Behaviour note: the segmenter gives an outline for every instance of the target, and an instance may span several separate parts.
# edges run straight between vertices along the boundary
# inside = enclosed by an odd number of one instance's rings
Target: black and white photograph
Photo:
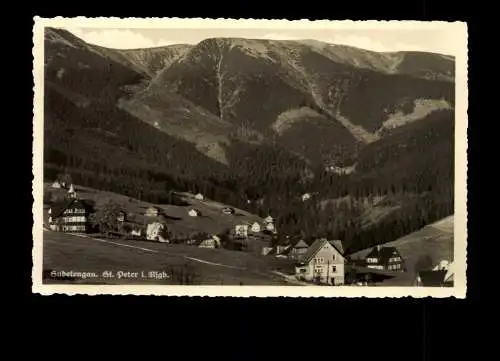
[[[467,27],[465,23],[400,21],[301,21],[214,19],[35,18],[33,41],[34,110],[33,175],[33,292],[44,294],[147,294],[170,295],[337,297],[465,297],[467,226]]]

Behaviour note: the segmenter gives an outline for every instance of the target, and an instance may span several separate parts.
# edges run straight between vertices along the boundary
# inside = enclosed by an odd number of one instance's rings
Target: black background
[[[480,245],[493,244],[496,240],[484,233],[489,229],[487,219],[493,213],[478,205],[493,196],[480,176],[480,160],[485,159],[491,169],[494,151],[481,158],[478,147],[492,145],[480,136],[479,130],[492,130],[496,118],[488,116],[488,110],[494,108],[494,100],[481,107],[481,119],[473,113],[478,113],[477,97],[485,104],[489,88],[478,84],[480,80],[492,80],[495,72],[479,74],[492,69],[484,54],[479,55],[479,46],[489,44],[481,27],[487,24],[488,20],[472,21],[473,4],[453,1],[370,1],[285,2],[229,1],[212,2],[112,3],[64,3],[66,7],[56,2],[25,6],[24,15],[11,18],[14,24],[3,26],[3,38],[8,38],[7,63],[3,74],[14,77],[8,84],[4,108],[13,108],[13,115],[6,115],[4,121],[23,128],[17,137],[8,136],[10,127],[4,128],[3,139],[9,150],[4,156],[4,163],[17,165],[22,172],[5,166],[5,179],[15,191],[3,191],[15,199],[4,204],[9,214],[13,214],[12,204],[20,208],[15,217],[3,218],[15,224],[8,233],[14,232],[9,244],[22,247],[23,254],[16,258],[9,255],[11,246],[4,248],[4,260],[11,259],[16,263],[4,273],[3,282],[12,282],[12,275],[18,276],[14,284],[21,287],[20,291],[4,291],[5,299],[14,299],[31,338],[50,337],[45,346],[51,346],[52,353],[64,344],[72,349],[68,356],[94,346],[111,346],[117,351],[136,345],[143,348],[159,345],[164,358],[179,357],[190,360],[198,350],[208,358],[208,351],[216,351],[216,357],[226,353],[233,360],[273,358],[277,360],[292,358],[318,358],[324,353],[326,358],[430,360],[445,356],[449,360],[465,354],[477,345],[474,338],[482,335],[480,324],[487,321],[485,309],[481,303],[488,263],[493,263],[496,253],[480,252]],[[468,242],[467,299],[306,299],[255,299],[203,298],[139,296],[41,296],[31,294],[32,240],[32,173],[27,169],[32,157],[32,30],[34,15],[45,17],[66,16],[253,18],[340,20],[424,20],[467,21],[469,34],[469,79]],[[16,149],[18,155],[13,157],[11,150]],[[137,326],[136,321],[149,324]],[[487,172],[495,179],[490,168]]]

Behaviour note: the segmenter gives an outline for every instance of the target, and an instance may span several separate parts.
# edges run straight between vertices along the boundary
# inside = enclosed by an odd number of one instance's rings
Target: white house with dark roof
[[[340,241],[329,241],[324,238],[316,240],[307,250],[295,266],[296,277],[301,280],[333,285],[344,285],[345,273],[344,269],[345,263],[345,259]]]
[[[49,209],[49,228],[54,231],[81,233],[85,233],[88,229],[88,219],[90,207],[84,201],[77,199],[71,199],[55,204]]]
[[[201,212],[198,210],[193,208],[188,211],[188,215],[192,217],[196,217],[201,215]]]
[[[59,189],[63,188],[60,182],[58,181],[60,180],[57,180],[53,182],[51,186],[51,188]]]
[[[251,226],[251,228],[250,228],[252,232],[257,233],[262,231],[261,226],[258,222],[254,222]]]

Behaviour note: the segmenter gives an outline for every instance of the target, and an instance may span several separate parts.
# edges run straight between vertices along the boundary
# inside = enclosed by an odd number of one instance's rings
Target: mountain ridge
[[[200,192],[212,199],[262,215],[276,214],[279,229],[291,234],[324,234],[345,240],[352,250],[390,239],[449,213],[453,208],[453,170],[454,64],[449,59],[424,53],[389,56],[359,50],[325,47],[279,41],[206,40],[175,52],[157,48],[157,53],[138,50],[127,51],[108,49],[89,44],[65,32],[47,29],[45,43],[45,176],[50,179],[63,172],[70,172],[77,183],[157,203],[168,202],[168,192],[172,190]],[[353,199],[368,199],[381,194],[397,199],[398,211],[377,216],[368,228],[358,224],[360,209],[335,208],[323,211],[316,207],[316,202],[352,195]],[[318,199],[308,203],[300,202],[300,195],[307,192],[317,194]],[[329,172],[324,169],[350,169],[345,172]],[[369,69],[377,66],[397,73]]]

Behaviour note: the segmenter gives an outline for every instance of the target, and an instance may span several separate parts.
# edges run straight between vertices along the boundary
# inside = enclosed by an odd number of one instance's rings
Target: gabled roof
[[[309,248],[309,245],[302,239],[299,240],[299,241],[294,244],[292,248]]]
[[[339,240],[333,240],[328,242],[335,248],[343,255],[344,253],[342,242]]]
[[[82,200],[76,199],[70,199],[68,200],[54,204],[51,208],[51,214],[53,218],[58,217],[67,209],[73,207],[78,207],[78,206],[82,208],[89,209],[90,206]]]
[[[329,244],[333,246],[337,251],[338,252],[343,256],[342,252],[333,244],[329,242],[326,238],[320,238],[322,239],[317,239],[308,249],[306,253],[304,255],[301,262],[305,263],[309,263],[323,247],[327,244]]]

